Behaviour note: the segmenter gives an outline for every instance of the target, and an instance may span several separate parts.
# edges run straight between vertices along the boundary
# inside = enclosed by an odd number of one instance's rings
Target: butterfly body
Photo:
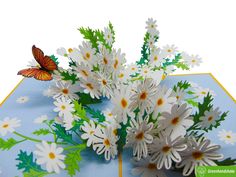
[[[38,80],[47,81],[52,80],[52,76],[51,72],[58,69],[57,65],[49,56],[45,56],[42,50],[38,48],[33,45],[32,50],[33,55],[36,61],[38,62],[39,66],[37,66],[21,70],[18,73],[18,75],[21,75],[25,77],[33,77]]]

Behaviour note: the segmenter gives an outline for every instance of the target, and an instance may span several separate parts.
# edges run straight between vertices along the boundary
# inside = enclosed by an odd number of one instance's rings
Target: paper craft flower
[[[18,98],[17,98],[16,102],[20,104],[21,104],[25,103],[29,101],[29,97],[27,96],[22,96]]]
[[[221,146],[212,144],[210,140],[206,138],[208,132],[218,128],[227,116],[228,112],[221,111],[214,103],[214,92],[208,88],[204,88],[192,82],[184,81],[178,81],[171,87],[163,81],[177,69],[187,70],[200,64],[203,60],[197,55],[192,55],[182,51],[174,45],[166,45],[160,48],[157,44],[160,36],[155,19],[149,18],[146,24],[146,31],[141,51],[140,59],[130,64],[126,64],[126,56],[121,49],[114,47],[115,37],[115,31],[111,22],[103,30],[80,27],[79,32],[84,36],[84,41],[77,47],[66,48],[62,47],[57,49],[57,54],[68,62],[69,68],[65,69],[58,66],[58,58],[53,55],[44,55],[40,49],[33,46],[33,54],[37,56],[37,62],[43,62],[43,68],[37,70],[35,62],[30,64],[31,68],[23,72],[25,76],[34,77],[40,80],[51,80],[49,89],[44,91],[44,95],[53,98],[55,118],[51,119],[46,116],[41,116],[33,121],[37,123],[43,123],[44,127],[33,132],[34,135],[46,135],[51,136],[51,141],[41,143],[36,145],[37,149],[34,153],[37,164],[33,164],[34,168],[26,172],[29,177],[37,168],[37,173],[48,174],[53,172],[60,173],[61,168],[65,170],[69,176],[74,176],[79,169],[79,164],[82,159],[81,152],[89,149],[108,161],[116,158],[118,154],[127,148],[131,148],[132,152],[130,156],[135,166],[132,171],[132,175],[140,175],[144,177],[166,177],[166,170],[181,171],[183,175],[188,176],[192,174],[196,166],[216,165],[221,164],[235,164],[234,160],[219,161],[224,157],[218,151]],[[9,131],[24,139],[17,141],[11,140],[2,140],[3,143],[14,141],[12,146],[24,141],[42,142],[40,140],[26,136],[14,131],[20,124],[19,120],[6,118],[0,122],[0,132],[4,137]],[[233,145],[236,141],[236,135],[231,131],[221,130],[218,135],[221,141]],[[18,168],[25,164],[24,160],[34,159],[32,153],[28,156],[26,152],[20,151],[17,160],[21,161]],[[44,77],[38,77],[28,71],[32,71],[45,73]],[[20,97],[17,102],[22,103],[28,101],[28,97]],[[46,170],[40,166],[45,165]]]
[[[19,127],[21,125],[20,123],[21,121],[16,118],[13,118],[11,119],[7,117],[2,120],[0,120],[0,133],[3,137],[4,136],[9,132],[11,133],[15,131],[15,128]]]
[[[46,168],[49,173],[54,172],[59,173],[60,171],[60,169],[64,169],[65,168],[65,164],[63,162],[64,158],[65,160],[65,155],[62,154],[63,150],[63,148],[59,147],[54,143],[53,142],[50,146],[46,141],[44,141],[40,144],[38,144],[36,145],[37,149],[38,150],[34,151],[34,154],[38,157],[36,162],[40,165],[45,164],[46,166]]]

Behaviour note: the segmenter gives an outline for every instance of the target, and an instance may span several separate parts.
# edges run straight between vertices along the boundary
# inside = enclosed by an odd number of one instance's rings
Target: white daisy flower
[[[53,80],[58,81],[63,80],[63,78],[61,74],[62,71],[63,73],[64,69],[60,68],[57,69],[59,70],[54,70],[52,74]]]
[[[99,128],[98,126],[97,128],[93,120],[90,120],[89,124],[88,122],[84,122],[82,126],[81,125],[81,129],[86,133],[83,133],[81,136],[82,139],[87,140],[87,146],[89,147],[97,140],[97,136],[101,136],[102,133],[100,129]]]
[[[150,36],[147,42],[148,47],[151,49],[153,49],[155,46],[155,38],[152,36]]]
[[[40,124],[48,120],[48,116],[47,115],[43,115],[39,117],[34,120],[34,123],[39,124]]]
[[[104,36],[106,41],[110,46],[113,42],[113,35],[110,29],[111,28],[104,28]]]
[[[163,170],[158,170],[155,163],[151,163],[150,161],[150,157],[148,156],[147,158],[143,159],[139,160],[141,161],[132,160],[132,164],[133,163],[135,167],[131,170],[132,175],[136,176],[145,177],[167,177]]]
[[[113,130],[114,134],[117,135],[117,129],[120,128],[121,128],[121,127],[118,121],[117,120],[116,115],[114,115],[110,109],[107,109],[102,112],[104,114],[105,118],[106,121],[104,123],[108,126],[110,126]]]
[[[74,121],[79,119],[80,118],[72,114],[65,114],[62,121],[64,123],[62,123],[65,128],[65,130],[71,130],[69,129],[73,128],[73,123]]]
[[[99,68],[102,68],[102,70],[106,71],[106,72],[110,70],[111,70],[112,67],[111,67],[113,60],[113,52],[111,52],[104,46],[100,46],[99,51],[100,51],[98,55],[99,61]]]
[[[115,136],[112,129],[110,128],[103,128],[101,129],[102,133],[101,136],[97,135],[96,136],[98,137],[93,144],[93,147],[97,154],[100,155],[104,153],[104,156],[107,161],[108,161],[112,158],[113,160],[118,153],[116,141],[117,142],[118,139],[117,136]]]
[[[178,86],[175,92],[173,89],[171,96],[176,98],[176,102],[179,104],[185,99],[186,93],[184,89],[180,89]]]
[[[165,57],[162,52],[161,52],[159,48],[154,48],[156,49],[152,50],[149,58],[150,62],[151,65],[155,67],[160,67]]]
[[[149,117],[148,116],[143,120],[140,116],[137,122],[134,118],[131,118],[130,123],[131,127],[127,127],[127,136],[126,141],[127,141],[125,146],[128,147],[132,147],[133,149],[133,155],[138,157],[136,158],[139,160],[143,157],[147,157],[148,153],[148,149],[147,145],[152,143],[153,141],[153,137],[150,133],[153,127],[153,123],[152,122],[148,123]]]
[[[51,91],[50,95],[54,95],[53,96],[54,99],[58,99],[65,98],[66,100],[70,99],[71,100],[77,100],[79,97],[76,93],[81,91],[80,87],[76,86],[77,85],[72,85],[71,82],[67,81],[68,82],[62,81],[64,82],[60,81],[56,81],[58,82],[55,82],[55,84],[50,86],[50,93]]]
[[[25,103],[29,101],[29,97],[27,96],[22,96],[18,98],[17,98],[16,102],[20,104],[21,104]]]
[[[152,79],[154,84],[159,85],[160,83],[163,79],[163,74],[164,74],[162,70],[157,70],[150,72],[148,78],[151,78]]]
[[[215,95],[214,91],[213,91],[208,88],[203,88],[199,86],[200,87],[195,87],[193,90],[194,94],[193,95],[201,99],[202,99],[207,96],[208,93],[213,96],[215,96]]]
[[[118,49],[118,50],[119,51],[113,50],[113,58],[112,67],[113,71],[112,69],[113,74],[115,74],[115,75],[119,73],[120,71],[120,70],[124,68],[124,66],[123,66],[126,61],[125,56],[125,54],[121,52],[121,49]]]
[[[8,132],[11,133],[15,131],[15,128],[20,127],[21,123],[20,125],[21,120],[16,119],[18,118],[13,118],[11,119],[7,117],[2,120],[0,120],[0,134],[3,136],[5,136]]]
[[[205,115],[199,118],[202,121],[200,122],[199,123],[200,127],[204,129],[206,128],[206,129],[210,127],[211,125],[215,126],[217,122],[216,121],[220,119],[220,116],[221,112],[219,111],[219,107],[218,107],[215,109],[211,108],[209,111],[205,111],[204,114]]]
[[[138,86],[137,84],[137,89],[134,94],[133,93],[130,99],[131,100],[130,109],[134,111],[137,108],[139,108],[141,114],[142,114],[146,111],[148,113],[150,113],[152,111],[153,103],[153,98],[155,95],[157,91],[157,86],[154,84],[152,79],[145,79],[143,82],[142,80]]]
[[[75,62],[81,63],[82,59],[81,60],[82,57],[80,51],[76,48],[72,48],[74,49],[71,49],[68,55],[69,58]]]
[[[156,22],[157,21],[152,18],[148,18],[148,20],[146,22],[147,26],[146,27],[147,31],[151,36],[155,36],[159,34],[159,31],[155,28],[157,28]]]
[[[191,118],[190,116],[192,112],[192,108],[188,108],[186,103],[179,106],[178,104],[173,105],[170,113],[168,112],[163,112],[160,117],[159,120],[158,125],[159,123],[159,128],[163,130],[168,134],[174,139],[178,137],[179,136],[185,136],[186,132],[186,128],[187,129],[194,124],[192,116]]]
[[[71,103],[71,100],[65,100],[64,96],[63,98],[59,99],[58,98],[55,102],[54,100],[54,106],[55,104],[56,108],[54,108],[54,112],[58,112],[59,116],[69,115],[73,113],[71,112],[74,112],[74,104]]]
[[[218,160],[219,160],[223,158],[223,154],[219,154],[217,151],[220,149],[220,145],[216,145],[212,144],[211,143],[209,139],[200,138],[199,140],[194,139],[196,138],[192,138],[187,140],[187,145],[188,147],[185,151],[181,152],[182,161],[176,165],[178,169],[183,167],[183,175],[185,176],[189,176],[194,170],[196,166],[214,166],[218,165],[213,161]]]
[[[112,91],[112,81],[108,75],[104,73],[99,73],[101,72],[97,73],[97,77],[98,77],[97,79],[100,86],[100,91],[102,94],[102,96],[109,98],[111,97]]]
[[[82,61],[83,62],[86,64],[90,64],[92,66],[97,64],[97,57],[95,56],[96,50],[93,48],[92,47],[91,43],[87,42],[83,42],[81,47],[81,44],[79,47],[81,56],[80,58]],[[80,63],[79,61],[78,63]]]
[[[139,72],[139,68],[138,68],[137,64],[133,63],[131,64],[129,64],[125,70],[131,75],[134,75]]]
[[[177,47],[174,45],[167,45],[163,47],[162,50],[163,56],[166,56],[163,58],[170,57],[174,56],[177,51],[178,53]]]
[[[199,66],[200,64],[201,62],[202,64],[202,59],[197,55],[191,55],[191,56],[186,53],[182,53],[181,55],[183,60],[184,60],[185,63],[191,67]]]
[[[63,148],[57,146],[55,143],[50,144],[46,143],[48,142],[42,141],[42,143],[36,145],[37,150],[34,151],[34,153],[37,157],[36,163],[40,165],[46,164],[46,169],[49,173],[54,172],[55,172],[58,174],[60,173],[60,169],[64,169],[65,167],[64,161],[65,157],[66,156],[62,154],[63,150]]]
[[[152,144],[149,146],[150,150],[151,156],[150,162],[156,164],[157,169],[162,169],[163,167],[166,169],[170,169],[172,165],[172,161],[177,163],[181,161],[181,157],[179,153],[187,148],[187,146],[188,145],[184,144],[184,139],[181,137],[177,137],[177,138],[173,140],[169,137],[171,136],[164,136],[160,134],[159,133],[160,137],[155,139],[154,139]]]
[[[122,83],[127,83],[127,82],[130,78],[130,73],[126,72],[128,71],[123,70],[119,71],[119,74],[118,72],[116,78],[119,83],[124,84]]]
[[[234,133],[231,131],[227,131],[223,129],[224,130],[219,131],[218,136],[219,137],[221,141],[223,141],[227,144],[229,144],[234,145],[236,142],[236,133]]]
[[[174,66],[172,65],[170,65],[164,68],[164,72],[168,75],[174,72],[175,70]]]
[[[68,56],[67,51],[64,47],[59,48],[57,50],[57,54],[61,56],[67,57]]]
[[[91,94],[89,95],[93,98],[97,98],[98,100],[101,95],[100,91],[99,90],[99,85],[97,81],[91,78],[86,79],[88,80],[81,79],[80,84],[80,86],[84,89],[84,93]]]
[[[76,66],[72,66],[72,67],[74,71],[77,75],[79,78],[88,79],[86,78],[92,77],[91,67],[90,69],[89,65],[87,65],[83,63],[77,63]]]
[[[157,88],[157,92],[155,96],[155,97],[152,98],[154,102],[154,110],[153,114],[154,118],[157,118],[158,115],[163,112],[169,112],[171,109],[172,105],[176,102],[176,98],[171,95],[172,93],[172,89],[168,89],[164,86],[160,86]]]
[[[154,72],[150,67],[151,66],[145,65],[141,67],[143,68],[140,69],[140,75],[145,78],[151,78],[151,76],[152,76]]]
[[[112,112],[117,118],[117,120],[119,123],[122,122],[125,124],[127,123],[128,118],[127,116],[133,117],[134,115],[134,114],[129,108],[130,102],[131,104],[130,96],[130,92],[131,88],[128,86],[123,85],[120,89],[116,89],[113,94],[111,98],[112,103],[114,107],[113,108]]]

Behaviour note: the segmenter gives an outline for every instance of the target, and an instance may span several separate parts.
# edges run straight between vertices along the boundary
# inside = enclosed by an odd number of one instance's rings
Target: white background
[[[55,54],[57,48],[64,46],[66,48],[78,46],[82,40],[81,35],[76,29],[81,26],[89,26],[102,29],[108,24],[109,20],[113,23],[116,31],[116,43],[115,47],[120,48],[126,53],[126,57],[129,62],[139,59],[140,55],[140,50],[143,40],[143,36],[145,32],[145,22],[149,16],[157,20],[160,33],[159,45],[174,44],[178,46],[180,50],[185,50],[190,53],[195,54],[199,54],[203,59],[204,63],[199,67],[193,69],[189,72],[212,72],[216,77],[235,98],[236,96],[236,71],[235,62],[236,58],[235,54],[236,50],[236,1],[234,0],[175,0],[150,1],[125,0],[113,1],[109,0],[79,1],[66,0],[62,1],[58,0],[0,0],[0,102],[23,77],[16,75],[17,71],[26,67],[28,61],[32,59],[31,46],[34,44],[44,50],[44,54]],[[61,58],[62,65],[66,66],[65,61]]]

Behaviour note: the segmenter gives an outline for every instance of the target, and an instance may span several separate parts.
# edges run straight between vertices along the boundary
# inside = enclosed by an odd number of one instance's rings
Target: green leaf
[[[147,63],[148,63],[149,58],[148,60],[148,58],[150,54],[150,49],[148,47],[147,43],[150,37],[150,34],[148,33],[146,33],[144,38],[144,42],[142,47],[141,50],[141,56],[140,60],[136,62],[137,64],[141,66]]]
[[[203,130],[207,131],[206,132],[210,131],[214,128],[216,128],[220,126],[222,121],[224,121],[228,114],[228,112],[224,112],[219,116],[221,117],[217,120],[216,121],[215,125],[212,125],[208,128]]]
[[[190,70],[189,66],[183,62],[179,62],[175,64],[176,67],[181,69],[184,70]]]
[[[103,43],[101,44],[107,48],[105,49],[108,49],[111,53],[112,49],[112,46],[111,46],[107,43],[105,39],[104,34],[102,31],[98,30],[96,30],[95,33],[96,37],[97,35],[98,42]]]
[[[72,85],[73,84],[78,81],[77,75],[73,73],[71,73],[68,71],[62,71],[64,72],[60,72],[62,77],[62,81],[63,80],[69,81],[68,80],[72,81]]]
[[[178,88],[181,90],[186,90],[192,85],[188,82],[186,81],[182,82],[184,81],[181,81],[179,82],[175,85],[174,85],[173,89],[176,93],[177,89]]]
[[[221,161],[215,161],[215,163],[219,166],[232,166],[236,165],[236,159],[232,159],[230,156],[229,158],[227,158]]]
[[[105,121],[105,117],[103,113],[99,110],[95,110],[87,106],[85,108],[86,112],[90,114],[92,117],[93,118],[97,119],[99,123],[100,122],[104,122]]]
[[[41,129],[34,131],[33,134],[38,136],[42,135],[46,135],[51,133],[50,130],[41,128]]]
[[[66,142],[74,145],[78,144],[72,139],[72,134],[66,131],[65,128],[66,127],[63,127],[59,124],[54,123],[56,124],[52,125],[56,128],[55,129],[54,131],[59,139],[61,139]]]
[[[110,21],[108,26],[111,31],[111,32],[113,36],[112,35],[113,41],[113,45],[115,41],[115,33],[114,28],[111,22]],[[112,47],[112,46],[111,45],[111,47]]]
[[[185,101],[189,104],[195,107],[198,107],[198,102],[197,102],[192,99],[186,99]]]
[[[59,64],[58,60],[59,59],[54,56],[56,55],[51,55],[50,58],[58,65]]]
[[[167,61],[163,63],[163,68],[167,68],[166,67],[171,65],[175,65],[180,62],[181,57],[182,58],[180,53],[174,56],[176,57],[172,60],[171,60],[167,58],[165,60]]]
[[[75,114],[74,112],[74,114],[80,118],[86,121],[89,121],[89,119],[86,114],[86,112],[82,105],[83,104],[81,104],[77,101],[72,102],[74,103]]]
[[[41,167],[39,166],[41,165],[36,164],[36,160],[33,159],[33,154],[32,152],[28,155],[26,151],[24,151],[20,150],[20,154],[19,152],[17,159],[16,157],[16,160],[21,161],[16,165],[18,170],[23,170],[23,172],[30,172],[30,170],[38,171],[41,172],[43,171]]]
[[[92,97],[88,94],[82,93],[78,93],[79,97],[79,102],[83,105],[92,104],[101,103],[101,100],[96,98],[90,98]]]
[[[78,29],[83,36],[85,40],[86,39],[90,41],[89,42],[93,45],[91,46],[97,50],[98,53],[98,48],[97,37],[95,33],[96,32],[91,29],[92,28],[87,27],[89,28],[84,28],[82,27]]]
[[[29,172],[27,172],[23,173],[23,176],[26,177],[43,177],[49,175],[49,173],[45,171],[38,171],[31,169],[30,168]]]
[[[122,128],[118,129],[119,140],[117,142],[118,147],[118,151],[121,152],[123,151],[123,148],[126,143],[127,131],[126,131],[128,126],[130,126],[130,121],[129,119],[131,118],[128,118],[128,123],[124,125],[125,124],[121,123],[121,127]]]
[[[12,148],[14,146],[20,142],[15,140],[16,139],[10,138],[6,140],[5,140],[1,138],[0,139],[0,149],[4,150],[8,150]]]
[[[80,168],[78,164],[82,159],[81,154],[80,154],[82,150],[86,148],[86,145],[84,144],[80,144],[82,145],[77,145],[75,149],[70,150],[69,153],[66,154],[66,158],[65,158],[64,162],[66,165],[66,169],[64,170],[67,170],[68,174],[68,175],[73,176],[76,174],[76,171],[80,171]]]

